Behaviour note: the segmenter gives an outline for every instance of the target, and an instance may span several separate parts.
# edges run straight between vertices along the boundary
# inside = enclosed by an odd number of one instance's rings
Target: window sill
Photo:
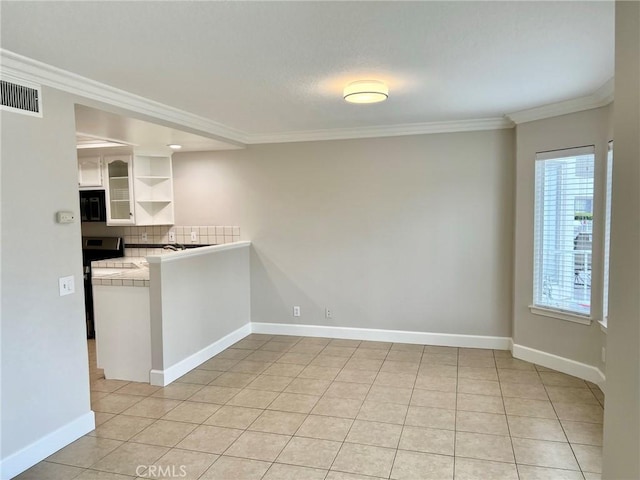
[[[600,326],[602,332],[606,334],[607,334],[607,323],[603,320],[599,320],[598,322]]]
[[[530,304],[529,308],[532,314],[543,316],[550,317],[572,322],[577,323],[584,325],[591,325],[592,321],[590,317],[563,311],[544,308],[531,305]]]

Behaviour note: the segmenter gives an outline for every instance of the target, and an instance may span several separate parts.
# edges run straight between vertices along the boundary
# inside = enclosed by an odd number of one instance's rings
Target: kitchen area
[[[239,148],[233,145],[79,105],[76,109],[79,196],[87,337],[91,357],[95,351],[96,372],[104,372],[104,378],[166,385],[249,333],[249,242],[241,240],[240,226],[234,225],[176,225],[174,211],[172,153],[180,148],[203,149]]]

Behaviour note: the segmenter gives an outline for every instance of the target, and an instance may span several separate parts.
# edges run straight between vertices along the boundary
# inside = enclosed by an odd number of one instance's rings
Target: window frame
[[[613,155],[613,140],[608,142],[607,147],[604,200],[605,204],[604,209],[604,224],[603,253],[602,312],[602,318],[599,322],[602,328],[606,331],[608,323],[609,285],[610,257],[610,240],[612,204],[612,199],[613,165],[614,160]]]
[[[538,196],[542,187],[539,185],[540,177],[539,169],[542,162],[588,155],[592,156],[593,179],[591,196],[592,202],[595,197],[595,176],[596,154],[595,144],[585,146],[547,151],[537,152],[535,158],[534,191],[534,225],[533,234],[534,238],[533,259],[533,278],[532,303],[528,306],[532,314],[550,317],[586,325],[591,325],[593,318],[593,309],[590,300],[588,313],[584,313],[574,310],[537,303],[539,299],[540,278],[539,277],[543,262],[542,241],[545,229],[540,228],[540,222],[544,223],[544,213],[539,212],[540,205],[543,200]],[[589,297],[591,300],[593,293],[593,287],[589,284]],[[593,260],[593,245],[590,253]]]

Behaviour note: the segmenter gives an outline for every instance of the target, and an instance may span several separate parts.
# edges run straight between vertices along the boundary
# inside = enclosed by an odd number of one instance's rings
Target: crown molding
[[[569,114],[605,106],[612,102],[614,98],[614,79],[611,78],[592,94],[568,100],[545,105],[538,107],[508,114],[507,117],[517,125],[523,123]]]
[[[311,141],[349,139],[458,132],[512,128],[513,124],[508,118],[495,118],[455,121],[408,124],[356,128],[334,129],[266,134],[250,134],[230,128],[210,120],[87,78],[4,49],[0,49],[0,63],[2,75],[34,84],[44,85],[76,95],[94,100],[205,133],[224,141],[230,141],[241,144],[281,143]]]
[[[475,131],[512,128],[514,125],[512,121],[504,118],[494,118],[454,121],[420,123],[356,128],[333,129],[267,134],[250,134],[247,139],[249,144],[281,143],[315,141],[353,139],[398,136]]]
[[[242,144],[246,144],[246,134],[205,118],[128,92],[18,54],[4,49],[0,49],[0,69],[2,76],[50,87],[131,111],[208,134],[219,140]]]
[[[513,128],[516,124],[563,115],[604,106],[612,102],[614,83],[612,78],[591,95],[512,113],[503,117],[467,120],[419,123],[355,128],[331,129],[265,134],[252,134],[231,128],[211,120],[107,85],[4,49],[0,49],[0,72],[3,76],[35,84],[43,85],[140,114],[179,126],[194,130],[216,139],[233,143],[241,147],[250,144],[284,143],[314,141],[352,139],[476,131]]]

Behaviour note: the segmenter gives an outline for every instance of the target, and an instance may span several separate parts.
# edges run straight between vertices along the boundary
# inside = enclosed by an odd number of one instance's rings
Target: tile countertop
[[[112,258],[110,259],[95,261],[91,262],[92,268],[134,268],[147,267],[148,263],[145,257],[133,257],[129,256],[129,257]]]
[[[132,286],[149,287],[149,270],[147,260],[143,257],[124,257],[92,262],[92,285],[119,286]]]
[[[250,245],[250,242],[233,242],[220,245],[200,246],[177,251],[165,250],[161,250],[162,253],[145,257],[125,257],[115,258],[91,262],[92,274],[92,285],[115,286],[132,286],[149,287],[150,282],[149,267],[149,262],[147,258],[153,263],[161,263],[163,258],[167,261],[171,261],[180,258],[188,257],[200,254],[193,251],[198,250],[201,252],[222,251]]]

